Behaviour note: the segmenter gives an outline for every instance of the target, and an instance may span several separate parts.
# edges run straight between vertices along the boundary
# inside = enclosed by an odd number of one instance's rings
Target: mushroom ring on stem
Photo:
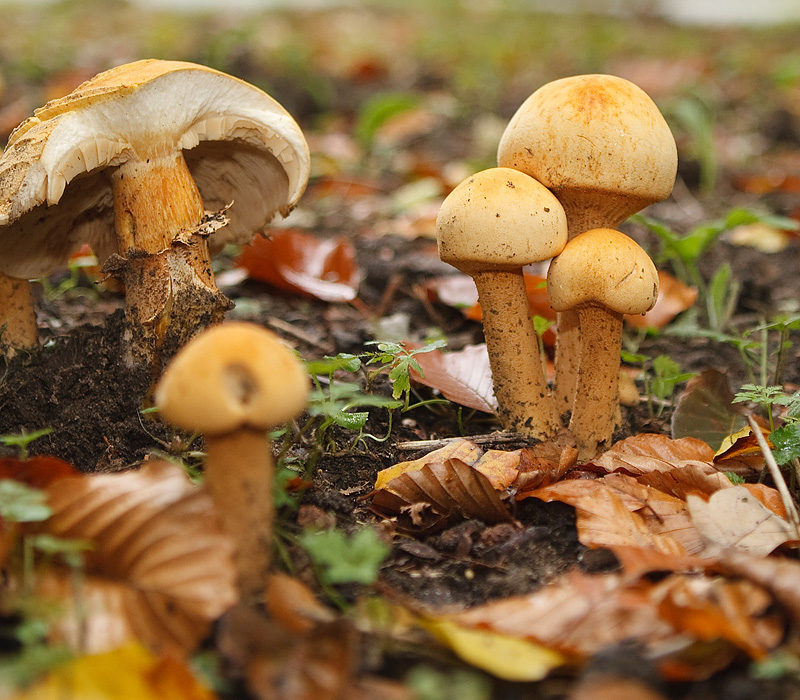
[[[580,75],[554,81],[539,88],[520,107],[510,121],[501,139],[498,150],[498,165],[520,170],[537,179],[554,192],[566,211],[570,239],[585,231],[597,228],[617,228],[622,221],[650,204],[666,199],[673,189],[677,168],[677,149],[668,125],[650,97],[636,85],[619,77],[607,75]],[[578,363],[577,314],[568,310],[557,314],[558,339],[556,349],[556,385],[554,391],[559,412],[563,413],[572,408],[579,371]]]
[[[599,447],[607,446],[612,437],[617,407],[623,314],[645,314],[656,302],[658,291],[658,276],[655,266],[645,251],[629,237],[613,229],[593,229],[576,236],[550,264],[547,289],[551,305],[556,311],[574,310],[579,318],[580,369],[569,427],[577,440],[580,459],[591,459]]]
[[[309,175],[309,148],[296,122],[273,98],[246,82],[203,66],[176,61],[142,60],[100,73],[67,96],[48,103],[13,131],[0,161],[0,272],[22,279],[40,278],[66,266],[67,260],[82,244],[88,243],[109,271],[125,283],[132,362],[156,365],[200,329],[221,320],[230,303],[217,289],[210,266],[207,236],[223,223],[228,223],[213,235],[212,243],[217,249],[229,241],[242,243],[251,239],[277,213],[287,215],[303,192]]]
[[[261,327],[246,323],[224,323],[199,334],[180,350],[165,371],[156,388],[155,400],[163,420],[179,428],[203,434],[206,447],[205,484],[216,505],[224,528],[233,539],[237,548],[235,558],[243,599],[263,597],[272,547],[273,491],[273,456],[267,431],[296,417],[306,406],[310,382],[302,363],[273,333]]]
[[[522,269],[525,265],[549,259],[561,251],[567,240],[566,218],[559,202],[544,186],[525,174],[508,168],[491,168],[475,174],[458,185],[444,201],[437,216],[437,235],[441,259],[473,277],[477,288],[482,311],[484,330],[500,417],[506,428],[540,439],[551,437],[560,429],[559,417],[547,385],[529,307]]]

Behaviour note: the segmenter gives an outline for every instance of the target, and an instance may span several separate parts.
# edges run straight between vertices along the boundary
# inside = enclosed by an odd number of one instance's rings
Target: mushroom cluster
[[[677,146],[665,120],[648,95],[629,81],[610,75],[583,75],[553,81],[531,94],[511,119],[498,145],[498,171],[516,170],[533,178],[555,196],[566,217],[567,235],[560,247],[539,258],[530,257],[524,264],[553,257],[547,283],[552,306],[557,312],[558,337],[555,361],[556,382],[551,397],[539,371],[531,370],[524,343],[509,339],[517,328],[484,329],[491,358],[495,335],[505,336],[507,371],[516,375],[516,384],[543,394],[536,416],[519,416],[508,404],[520,401],[521,392],[508,396],[502,385],[508,381],[502,374],[497,389],[500,416],[506,427],[540,439],[553,436],[567,415],[582,458],[588,459],[611,439],[618,407],[618,380],[622,313],[644,313],[656,302],[657,278],[652,262],[634,241],[615,230],[626,218],[650,204],[665,199],[671,193],[677,169]],[[452,210],[462,196],[463,183],[445,200],[437,222],[441,259],[475,275],[447,251],[453,249]],[[511,244],[509,234],[487,234],[499,249],[493,253],[500,258]],[[508,296],[495,303],[481,295],[484,318],[494,319],[498,313],[491,304],[507,304]],[[496,207],[499,216],[508,216],[500,199],[483,206]],[[531,198],[531,207],[540,205],[541,195]],[[478,224],[492,230],[485,217]],[[522,306],[517,315],[529,316]],[[493,374],[499,362],[492,360]]]
[[[105,270],[124,282],[132,364],[150,364],[157,373],[160,364],[200,329],[220,321],[231,304],[215,285],[209,258],[209,244],[218,249],[227,242],[247,242],[277,213],[288,214],[304,191],[309,173],[309,152],[304,136],[295,121],[274,99],[249,83],[203,66],[177,61],[143,60],[110,69],[84,83],[68,96],[49,102],[15,129],[0,160],[0,271],[17,293],[8,310],[0,312],[0,324],[5,327],[0,343],[10,348],[35,346],[35,321],[30,296],[25,294],[27,280],[43,277],[65,267],[70,255],[87,242],[105,265]]]

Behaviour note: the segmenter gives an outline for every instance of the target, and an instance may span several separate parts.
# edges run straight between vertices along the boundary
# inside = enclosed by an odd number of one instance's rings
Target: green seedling
[[[732,400],[736,403],[747,402],[756,404],[762,407],[768,418],[770,429],[769,439],[772,444],[772,452],[778,465],[792,464],[796,475],[800,469],[800,390],[789,395],[785,393],[782,386],[768,386],[749,384],[744,384]],[[775,406],[785,407],[782,417],[783,424],[775,428]]]
[[[12,479],[1,479],[0,484],[0,517],[3,521],[16,523],[35,522],[40,522],[49,518],[52,512],[50,508],[46,503],[47,498],[44,492]]]
[[[376,136],[381,127],[394,117],[412,110],[419,106],[420,100],[419,96],[409,93],[400,93],[393,92],[378,94],[367,100],[362,106],[358,115],[355,127],[355,136],[366,152],[373,149]]]
[[[631,364],[641,366],[645,394],[649,412],[651,417],[657,417],[661,415],[665,407],[671,403],[676,386],[691,379],[696,374],[682,372],[679,365],[668,356],[662,355],[652,358],[644,354],[622,351],[622,361]]]
[[[404,398],[402,411],[405,412],[420,406],[447,402],[443,400],[435,400],[420,402],[410,406],[411,380],[411,369],[422,376],[422,369],[414,356],[433,351],[446,346],[446,340],[435,340],[420,348],[409,350],[403,344],[394,342],[372,341],[366,344],[377,346],[377,352],[369,352],[364,354],[368,365],[379,364],[384,365],[371,373],[370,381],[378,374],[388,369],[388,376],[392,386],[392,399]]]
[[[412,669],[405,677],[406,684],[414,691],[416,700],[489,700],[492,696],[492,689],[489,680],[484,676],[473,670],[457,669],[449,673],[444,672],[427,665],[420,665]]]
[[[702,193],[707,194],[713,192],[716,186],[718,177],[718,161],[716,147],[714,139],[714,129],[716,122],[716,116],[710,101],[696,94],[684,97],[675,101],[666,108],[666,116],[674,125],[688,137],[690,155],[697,161],[700,173],[699,180],[699,186]]]
[[[90,284],[86,284],[86,279],[83,275],[85,269],[98,266],[98,259],[91,254],[78,257],[71,258],[68,267],[69,275],[55,286],[47,277],[37,280],[42,286],[45,299],[52,301],[66,295],[96,298],[98,294],[97,289]]]
[[[29,455],[28,447],[34,440],[52,433],[53,429],[50,427],[34,431],[29,433],[23,428],[20,434],[15,434],[0,436],[0,444],[8,446],[13,446],[18,448],[18,459],[21,461],[27,460]]]

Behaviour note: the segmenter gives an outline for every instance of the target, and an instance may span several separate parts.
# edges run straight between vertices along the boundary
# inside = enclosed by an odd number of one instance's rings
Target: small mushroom
[[[0,272],[0,355],[9,359],[21,351],[31,351],[38,347],[38,332],[33,301],[31,293],[30,284],[27,280],[15,279]]]
[[[223,526],[235,541],[240,590],[245,600],[263,595],[272,548],[273,492],[273,456],[267,431],[297,416],[306,406],[310,380],[301,362],[273,333],[252,323],[222,323],[197,335],[178,352],[163,374],[156,388],[155,402],[163,419],[178,428],[203,434],[206,446],[205,485],[216,504]]]
[[[629,81],[611,75],[582,75],[557,80],[543,86],[526,99],[509,122],[498,147],[498,165],[520,170],[537,179],[554,192],[563,206],[567,217],[570,238],[593,228],[617,228],[622,221],[643,208],[671,195],[677,169],[677,149],[668,125],[654,103],[644,91]],[[577,318],[573,311],[564,311],[557,316],[558,338],[556,349],[556,383],[554,394],[560,414],[572,407],[580,369],[578,363],[579,344]]]
[[[229,241],[246,242],[278,212],[286,216],[305,189],[309,171],[309,155],[306,141],[294,120],[275,100],[257,88],[238,79],[203,66],[176,61],[142,60],[100,73],[67,96],[48,103],[14,130],[0,161],[0,271],[23,280],[42,277],[66,266],[67,259],[81,244],[88,243],[110,272],[125,282],[129,333],[132,341],[131,362],[158,364],[200,329],[219,321],[231,303],[217,290],[210,264],[207,237],[224,222],[228,224],[214,234],[212,242],[217,248]]]
[[[560,255],[552,260],[548,273],[548,293],[551,305],[557,311],[571,310],[577,314],[580,327],[580,370],[569,427],[577,441],[580,459],[591,459],[599,447],[607,446],[612,436],[619,399],[618,390],[623,314],[641,314],[653,307],[658,293],[658,276],[655,266],[645,251],[629,237],[613,229],[591,229],[570,240]]]
[[[559,202],[546,188],[524,173],[506,168],[491,168],[473,175],[458,185],[444,201],[437,216],[437,230],[440,258],[473,278],[476,285],[482,310],[484,330],[500,417],[506,428],[541,439],[553,436],[560,427],[559,418],[545,379],[536,336],[532,323],[522,269],[525,265],[549,259],[560,252],[567,240],[566,218]]]

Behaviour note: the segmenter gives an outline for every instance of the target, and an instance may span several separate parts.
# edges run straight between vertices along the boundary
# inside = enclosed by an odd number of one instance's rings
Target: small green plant
[[[307,551],[318,568],[319,575],[325,582],[332,585],[354,583],[368,586],[375,582],[381,565],[390,552],[389,546],[383,542],[373,528],[365,527],[348,536],[340,530],[307,531],[301,535],[299,543]]]
[[[19,434],[13,434],[0,436],[0,444],[8,446],[13,446],[18,448],[18,459],[22,461],[28,459],[29,454],[28,447],[30,443],[39,438],[52,433],[53,428],[49,427],[28,433],[24,428]]]
[[[372,365],[377,363],[384,365],[371,373],[370,381],[379,373],[388,370],[388,376],[392,386],[392,396],[394,400],[403,397],[403,413],[419,406],[447,402],[439,399],[417,403],[410,407],[411,381],[411,370],[422,375],[422,370],[415,356],[419,354],[431,352],[447,345],[445,340],[436,340],[418,348],[409,350],[402,343],[379,341],[372,341],[366,344],[377,346],[377,352],[367,352],[362,356],[367,358],[367,364]]]
[[[678,279],[698,290],[699,305],[705,318],[705,327],[716,333],[723,333],[729,325],[739,295],[739,283],[732,274],[729,264],[724,262],[707,281],[701,271],[699,264],[702,257],[724,232],[739,226],[757,223],[762,223],[783,230],[796,230],[799,224],[790,218],[769,214],[759,214],[743,208],[735,208],[724,217],[700,225],[682,235],[650,217],[638,214],[631,218],[647,227],[658,238],[659,248],[654,257],[656,264],[669,264]]]
[[[767,416],[770,429],[769,439],[772,444],[772,451],[776,461],[780,465],[792,464],[796,475],[800,470],[800,390],[789,395],[785,393],[782,386],[769,386],[750,384],[744,384],[734,397],[733,402],[738,403],[747,402],[756,404],[762,407]],[[775,406],[785,407],[781,417],[783,422],[781,426],[775,427]]]
[[[492,691],[491,685],[486,677],[473,670],[457,669],[449,673],[441,671],[426,665],[420,665],[412,669],[406,676],[406,683],[414,691],[416,700],[490,700]]]
[[[643,354],[622,351],[622,360],[627,363],[641,366],[644,388],[648,409],[651,417],[657,417],[661,415],[665,407],[670,404],[677,385],[692,378],[696,374],[682,372],[678,363],[665,355],[660,355],[653,358]]]

